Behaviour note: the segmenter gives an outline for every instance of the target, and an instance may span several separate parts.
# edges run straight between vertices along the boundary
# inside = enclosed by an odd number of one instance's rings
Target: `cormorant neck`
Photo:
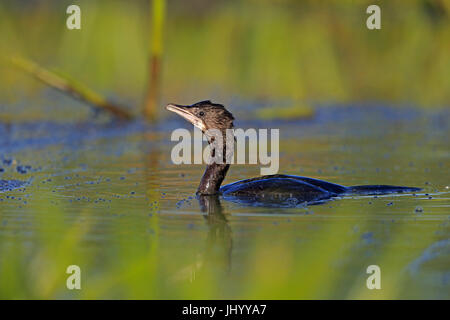
[[[230,165],[225,163],[223,164],[212,163],[212,164],[207,165],[206,169],[201,179],[200,184],[197,191],[197,194],[204,195],[213,195],[218,194],[221,185],[226,175]]]
[[[232,153],[234,148],[234,144],[226,140],[231,139],[231,142],[234,142],[234,137],[227,137],[224,129],[222,135],[223,140],[222,163],[218,163],[214,162],[207,165],[206,169],[201,179],[200,184],[197,191],[197,194],[202,195],[214,195],[218,194],[221,185],[227,173],[230,166],[229,162],[226,161]],[[208,143],[211,145],[215,139],[208,136]],[[211,157],[215,158],[214,157],[215,153],[215,149],[211,149]],[[228,143],[228,147],[230,150],[227,149],[227,141]],[[227,150],[229,151],[227,154]]]

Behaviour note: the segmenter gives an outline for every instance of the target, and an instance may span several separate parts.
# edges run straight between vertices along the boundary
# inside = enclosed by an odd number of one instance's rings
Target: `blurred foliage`
[[[297,101],[325,102],[373,101],[426,106],[448,106],[450,99],[450,0],[376,1],[381,8],[382,30],[370,30],[366,29],[366,9],[373,1],[330,0],[326,1],[246,1],[174,0],[168,1],[164,31],[164,49],[161,91],[163,103],[171,101],[183,103],[209,98],[229,104],[235,97],[246,100],[266,100],[273,102],[282,99]],[[103,94],[116,97],[137,109],[143,105],[147,88],[149,35],[151,28],[149,1],[76,1],[82,12],[82,30],[68,30],[65,25],[67,3],[63,1],[17,1],[5,0],[0,5],[0,49],[3,55],[17,55],[27,57],[48,68],[62,70]],[[2,104],[11,104],[34,98],[43,86],[10,68],[1,64],[0,85],[5,89],[0,94]]]

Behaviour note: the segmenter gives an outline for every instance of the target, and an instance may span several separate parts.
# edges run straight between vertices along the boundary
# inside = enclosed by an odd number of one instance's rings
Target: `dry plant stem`
[[[30,74],[37,79],[50,86],[81,101],[86,102],[95,108],[108,112],[119,119],[124,120],[129,120],[133,117],[130,113],[123,108],[109,102],[102,96],[80,83],[72,79],[67,79],[57,74],[43,68],[33,62],[23,58],[14,57],[9,59],[13,65]]]
[[[158,56],[153,56],[150,60],[150,64],[149,68],[150,70],[150,76],[146,101],[145,110],[144,108],[145,115],[148,120],[155,120],[157,116],[157,112],[158,99],[160,87],[160,60]]]

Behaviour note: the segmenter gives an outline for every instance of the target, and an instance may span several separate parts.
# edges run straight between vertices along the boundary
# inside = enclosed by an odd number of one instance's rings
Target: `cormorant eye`
[[[202,111],[200,111],[199,114],[200,117],[203,117],[204,116],[204,112]]]

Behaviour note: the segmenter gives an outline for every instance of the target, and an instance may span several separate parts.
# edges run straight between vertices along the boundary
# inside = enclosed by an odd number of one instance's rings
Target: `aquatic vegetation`
[[[150,38],[149,55],[148,68],[149,72],[148,87],[146,95],[146,99],[144,109],[145,116],[150,120],[155,120],[158,114],[161,85],[163,49],[163,35],[166,6],[166,0],[151,0],[151,5],[152,9],[150,14],[152,18],[152,25],[151,32],[148,33]]]
[[[59,90],[64,93],[86,102],[93,107],[110,113],[114,116],[120,119],[130,120],[132,117],[128,111],[122,107],[117,106],[108,101],[103,97],[84,85],[67,76],[59,75],[43,68],[31,61],[23,58],[14,57],[10,59],[12,64],[29,73],[33,76],[51,87]]]

